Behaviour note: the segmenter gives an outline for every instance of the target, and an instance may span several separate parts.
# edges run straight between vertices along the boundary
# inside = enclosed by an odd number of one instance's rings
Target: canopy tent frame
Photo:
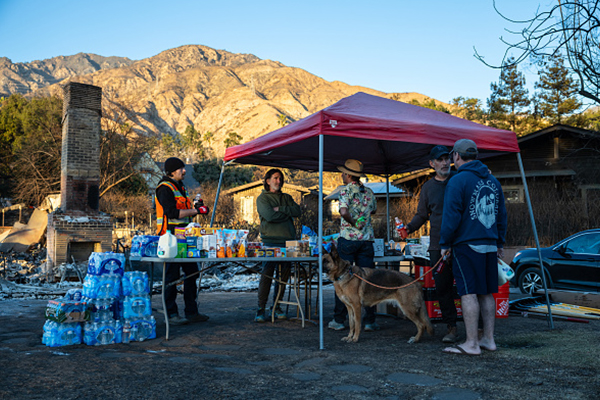
[[[389,242],[389,177],[392,173],[409,172],[422,168],[426,165],[427,156],[431,146],[440,144],[450,146],[458,139],[469,138],[477,143],[481,158],[495,154],[510,152],[516,153],[541,269],[544,270],[537,230],[521,157],[514,132],[501,130],[484,126],[436,111],[361,93],[357,93],[305,118],[246,143],[228,148],[225,155],[211,219],[212,227],[226,163],[234,163],[275,166],[314,171],[318,168],[319,176],[318,232],[319,262],[319,324],[320,350],[324,349],[323,329],[322,256],[323,208],[323,174],[324,170],[333,171],[347,158],[362,158],[351,154],[367,149],[367,154],[364,172],[385,176],[387,185],[387,233]],[[548,311],[549,328],[554,329],[545,274],[541,273]],[[331,139],[327,147],[333,159],[326,160],[325,136]],[[352,142],[346,146],[340,146],[340,138]],[[335,128],[341,126],[349,126],[341,132]],[[318,139],[318,147],[314,145],[314,139]],[[315,158],[314,153],[315,147],[319,148]],[[405,124],[398,116],[406,119]],[[400,146],[408,149],[399,151]],[[384,162],[383,169],[381,163],[382,158]]]

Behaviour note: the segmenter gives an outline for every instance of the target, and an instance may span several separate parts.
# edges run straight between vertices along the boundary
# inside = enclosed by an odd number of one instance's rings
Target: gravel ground
[[[389,316],[378,316],[381,331],[363,333],[358,344],[348,344],[339,340],[348,332],[324,331],[325,350],[319,350],[319,328],[309,321],[304,329],[298,321],[257,324],[253,322],[256,292],[213,292],[200,294],[201,311],[211,316],[208,322],[171,328],[171,340],[166,342],[164,322],[160,311],[154,313],[158,323],[157,339],[136,343],[91,347],[83,345],[49,348],[41,344],[43,313],[47,300],[0,300],[0,399],[86,399],[109,398],[146,399],[241,399],[256,398],[279,399],[368,399],[375,398],[398,399],[598,399],[600,391],[599,320],[585,324],[555,320],[555,330],[550,330],[546,321],[515,316],[497,320],[497,342],[500,350],[475,357],[443,354],[441,340],[446,327],[435,323],[436,332],[433,337],[425,335],[420,343],[411,345],[406,342],[416,331],[411,321]],[[331,319],[333,305],[333,289],[328,286],[325,290],[325,323]],[[154,296],[153,306],[160,310],[160,297]],[[460,322],[458,332],[465,332]]]

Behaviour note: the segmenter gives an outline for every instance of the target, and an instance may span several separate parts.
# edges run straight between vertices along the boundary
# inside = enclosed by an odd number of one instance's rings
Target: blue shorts
[[[452,247],[452,269],[456,284],[458,294],[461,296],[468,294],[486,295],[498,292],[498,261],[497,252],[479,253],[474,251],[467,244],[463,244]]]

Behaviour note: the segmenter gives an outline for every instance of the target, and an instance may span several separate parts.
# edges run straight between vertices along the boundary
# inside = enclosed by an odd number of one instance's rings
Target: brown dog
[[[362,307],[373,306],[385,301],[395,302],[400,308],[406,317],[416,325],[418,330],[416,336],[410,338],[409,343],[415,343],[419,341],[425,329],[431,335],[433,335],[433,329],[427,313],[420,283],[416,282],[401,289],[384,289],[373,286],[358,278],[358,276],[376,285],[386,287],[400,287],[413,281],[409,276],[398,271],[387,269],[360,268],[339,257],[336,249],[333,245],[331,252],[323,254],[323,264],[328,271],[329,278],[333,281],[336,294],[346,306],[348,311],[350,333],[341,340],[349,342],[357,342],[361,331],[361,313]]]

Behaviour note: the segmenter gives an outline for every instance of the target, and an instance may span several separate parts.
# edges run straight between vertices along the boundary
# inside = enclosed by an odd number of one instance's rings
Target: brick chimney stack
[[[92,252],[105,252],[112,250],[112,217],[99,211],[100,155],[101,111],[102,89],[99,87],[72,82],[66,85],[64,89],[61,170],[61,207],[48,215],[46,273],[54,272],[54,267],[74,259],[78,262],[85,262]]]
[[[72,82],[64,86],[62,156],[61,165],[61,211],[76,210],[90,212],[98,211],[99,207],[100,163],[99,157],[101,122],[101,111],[102,89],[96,86]]]

